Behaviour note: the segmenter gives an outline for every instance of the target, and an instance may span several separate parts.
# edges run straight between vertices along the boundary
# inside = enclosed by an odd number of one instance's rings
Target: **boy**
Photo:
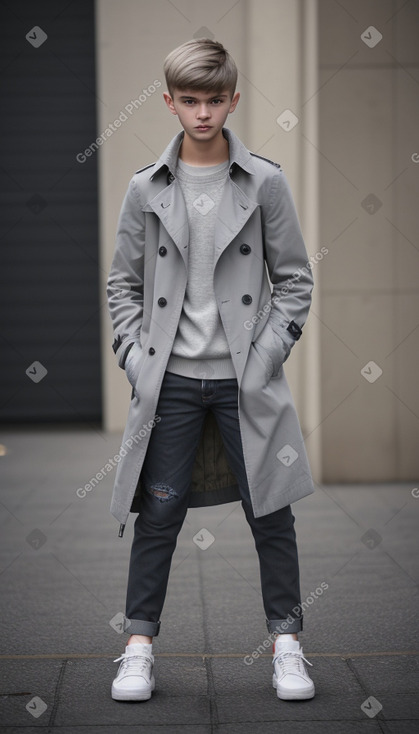
[[[115,700],[148,700],[154,689],[152,638],[158,634],[173,551],[188,508],[241,500],[259,557],[263,600],[268,630],[274,639],[273,682],[279,698],[289,700],[313,698],[314,686],[308,675],[297,634],[302,628],[297,546],[290,504],[314,491],[298,419],[282,367],[302,329],[310,307],[313,282],[291,194],[280,166],[250,152],[224,124],[239,102],[236,64],[221,44],[206,38],[186,42],[167,56],[164,67],[168,92],[163,95],[169,111],[178,116],[182,129],[156,163],[138,171],[131,180],[120,214],[115,253],[108,282],[109,308],[114,325],[114,351],[133,388],[110,511],[119,521],[122,535],[129,512],[138,512],[131,551],[124,630],[130,634],[111,693]]]

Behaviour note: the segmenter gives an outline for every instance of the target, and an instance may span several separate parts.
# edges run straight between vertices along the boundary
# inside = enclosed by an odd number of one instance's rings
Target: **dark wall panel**
[[[75,157],[96,139],[94,3],[90,1],[21,2],[13,0],[1,4],[0,52],[2,113],[0,117],[1,183],[0,268],[0,422],[61,421],[101,421],[100,319],[98,244],[97,186],[97,154],[80,164]]]

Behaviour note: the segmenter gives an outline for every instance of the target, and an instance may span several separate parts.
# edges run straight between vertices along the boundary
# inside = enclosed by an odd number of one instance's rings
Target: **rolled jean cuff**
[[[266,619],[266,623],[268,632],[272,633],[287,634],[297,633],[303,630],[303,617],[295,618],[291,618],[291,616],[286,619],[272,619],[270,620]]]
[[[129,619],[125,617],[124,624],[124,631],[132,634],[147,635],[145,636],[156,637],[159,633],[161,621],[155,622],[144,620],[133,619]]]

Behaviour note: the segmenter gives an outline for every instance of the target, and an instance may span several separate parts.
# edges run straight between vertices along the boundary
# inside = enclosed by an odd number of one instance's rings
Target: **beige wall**
[[[418,472],[419,396],[416,371],[419,348],[419,294],[418,195],[419,163],[412,162],[411,155],[419,152],[418,125],[419,100],[418,39],[419,4],[378,0],[355,0],[337,3],[332,0],[319,0],[320,91],[318,95],[319,118],[321,243],[331,249],[321,268],[321,314],[320,339],[322,359],[322,402],[323,476],[326,481],[372,481],[413,479]],[[384,37],[374,48],[368,47],[359,36],[370,26],[374,26]],[[372,359],[382,371],[382,375],[370,384],[360,370]],[[382,204],[373,214],[361,203],[372,193]]]
[[[415,363],[418,352],[418,289],[417,198],[419,166],[411,157],[418,150],[418,4],[393,0],[253,0],[204,2],[188,0],[146,2],[138,0],[97,0],[97,49],[99,134],[145,88],[158,78],[163,85],[99,149],[100,179],[103,318],[104,411],[106,429],[123,431],[131,392],[123,372],[117,367],[111,347],[112,331],[106,305],[105,283],[112,256],[118,212],[129,180],[134,170],[153,161],[180,127],[164,107],[162,61],[168,52],[204,27],[227,46],[237,61],[242,100],[227,123],[252,151],[282,163],[294,194],[309,254],[327,246],[329,253],[314,269],[315,286],[312,309],[301,340],[285,368],[296,402],[315,479],[330,481],[376,481],[414,478],[418,468],[416,448],[419,410]],[[275,120],[288,107],[300,118],[294,129],[286,133]],[[372,24],[384,37],[371,49],[359,37]],[[371,360],[384,372],[373,382],[368,382],[360,371]],[[383,203],[372,215],[362,203],[371,192]]]

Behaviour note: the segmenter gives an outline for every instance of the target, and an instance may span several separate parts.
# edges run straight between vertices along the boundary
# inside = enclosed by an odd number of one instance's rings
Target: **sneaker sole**
[[[303,690],[299,690],[297,689],[291,692],[280,688],[282,687],[277,684],[275,677],[273,677],[273,687],[276,689],[278,698],[282,700],[305,700],[313,698],[315,694],[315,690],[314,683],[310,688]]]
[[[150,699],[154,690],[155,686],[154,681],[151,688],[152,689],[138,692],[132,691],[119,691],[115,689],[112,684],[111,695],[112,699],[120,701],[144,701]]]

